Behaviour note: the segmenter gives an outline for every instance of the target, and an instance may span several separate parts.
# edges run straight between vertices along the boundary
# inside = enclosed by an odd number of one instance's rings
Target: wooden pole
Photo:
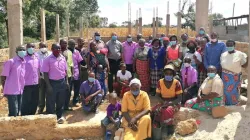
[[[67,36],[69,39],[70,33],[70,25],[69,21],[70,15],[68,13],[66,21],[67,23],[67,30],[66,28],[67,32]]]
[[[59,20],[59,14],[56,14],[56,41],[59,42],[60,40],[60,33]]]
[[[42,42],[46,42],[46,31],[45,18],[45,13],[43,8],[40,9],[41,24],[41,40]]]
[[[247,105],[250,105],[250,83],[249,85],[250,79],[250,71],[248,68],[248,81],[247,94],[248,102],[247,100]],[[250,46],[248,48],[248,63],[250,63]],[[249,26],[248,28],[249,32],[249,45],[250,45],[250,24],[247,25]],[[250,15],[250,0],[249,1],[249,17]],[[250,18],[248,18],[249,22],[250,23]]]

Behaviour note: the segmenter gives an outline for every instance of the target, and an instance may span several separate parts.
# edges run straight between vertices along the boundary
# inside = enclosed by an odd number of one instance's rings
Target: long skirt
[[[118,96],[122,98],[124,94],[125,93],[131,89],[128,87],[122,86],[120,83],[116,82],[114,84],[113,82],[113,87],[115,91],[118,95]],[[130,84],[128,82],[125,83]]]
[[[156,88],[158,82],[162,77],[163,70],[161,69],[150,69],[150,76],[151,84],[151,88]]]
[[[152,108],[152,117],[154,117],[154,121],[158,122],[162,125],[173,125],[174,115],[175,113],[179,111],[181,105],[180,104],[173,106],[169,106],[165,107],[164,108],[162,104],[158,104]]]
[[[240,92],[241,80],[241,74],[237,74],[224,70],[222,72],[222,78],[224,86],[224,90],[225,102],[226,105],[235,105],[239,103]]]
[[[137,59],[136,62],[136,72],[140,81],[141,81],[142,86],[141,89],[146,92],[148,92],[149,91],[150,83],[149,69],[149,65],[148,61],[144,61]]]
[[[143,140],[147,138],[150,138],[151,136],[152,131],[151,124],[151,120],[150,115],[145,115],[139,119],[137,123],[138,131],[136,131],[136,132],[132,130],[132,129],[128,127],[128,123],[124,118],[122,122],[124,129],[125,127],[125,131],[124,140]],[[134,117],[133,115],[132,117]]]
[[[198,81],[198,85],[201,86],[204,81],[207,77],[207,74],[204,70],[203,72],[199,72]]]
[[[206,100],[202,102],[198,103],[197,102],[197,98],[194,98],[189,100],[185,103],[185,107],[195,109],[201,111],[208,112],[210,114],[212,110],[213,107],[221,106],[224,105],[223,97],[217,97],[212,100]]]

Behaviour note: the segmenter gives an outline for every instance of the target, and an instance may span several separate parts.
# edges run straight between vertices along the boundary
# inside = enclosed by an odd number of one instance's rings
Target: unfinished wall
[[[67,124],[58,125],[56,122],[56,116],[54,115],[37,115],[35,116],[13,117],[0,117],[0,139],[10,139],[23,138],[27,140],[50,139],[59,139],[72,138],[93,137],[100,137],[103,135],[102,133],[100,124],[87,124],[89,123],[75,125]]]

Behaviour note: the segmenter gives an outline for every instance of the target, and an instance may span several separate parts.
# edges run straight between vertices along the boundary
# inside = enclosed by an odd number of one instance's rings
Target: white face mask
[[[184,67],[186,67],[186,68],[191,66],[192,65],[188,63],[184,63]]]
[[[43,53],[46,53],[47,52],[47,48],[42,48],[39,50]]]
[[[211,42],[215,42],[213,43],[217,42],[217,38],[213,39],[211,39]]]

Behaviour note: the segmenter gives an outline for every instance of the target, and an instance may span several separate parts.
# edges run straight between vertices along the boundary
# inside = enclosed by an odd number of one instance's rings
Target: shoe
[[[72,111],[74,110],[70,107],[66,108],[64,108],[64,111]]]
[[[62,117],[58,119],[57,123],[59,124],[63,124],[65,122],[65,118],[63,117]]]

